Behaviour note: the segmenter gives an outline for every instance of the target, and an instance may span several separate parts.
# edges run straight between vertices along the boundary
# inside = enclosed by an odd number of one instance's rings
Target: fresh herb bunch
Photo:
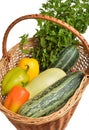
[[[49,64],[53,63],[56,59],[60,51],[61,50],[65,47],[69,46],[70,45],[74,45],[78,43],[78,39],[72,33],[66,29],[62,27],[57,25],[57,24],[44,20],[37,20],[39,29],[37,29],[37,31],[35,35],[34,34],[34,38],[38,38],[39,39],[39,43],[37,47],[35,48],[34,49],[33,55],[39,62],[41,67],[41,71],[46,70],[44,69],[48,68]],[[52,16],[62,20],[71,25],[81,33],[85,33],[86,30],[89,24],[89,0],[54,0],[49,0],[45,3],[41,5],[43,6],[40,8],[40,13],[46,15]]]
[[[39,45],[36,49],[38,50],[36,51],[35,49],[35,57],[39,60],[41,67],[43,70],[47,68],[49,65],[51,63],[55,61],[58,55],[58,54],[62,48],[66,47],[72,44],[77,44],[78,42],[74,35],[75,34],[73,34],[64,28],[54,23],[48,21],[42,20],[38,20],[38,25],[40,29],[39,29],[35,35],[35,37],[38,37],[39,41]],[[52,16],[62,20],[71,25],[81,33],[85,33],[86,30],[89,24],[89,0],[54,0],[48,0],[45,4],[44,3],[40,9],[40,13],[46,15]]]

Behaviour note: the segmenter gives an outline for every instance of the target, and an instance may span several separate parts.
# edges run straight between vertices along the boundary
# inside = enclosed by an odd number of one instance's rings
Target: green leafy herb
[[[37,20],[39,28],[34,36],[34,38],[38,38],[39,42],[38,46],[34,48],[34,51],[33,56],[39,61],[41,68],[41,70],[45,70],[49,65],[49,64],[53,63],[56,59],[61,49],[70,45],[74,45],[78,43],[79,42],[75,35],[71,33],[71,32],[66,29],[62,27],[57,25],[54,23],[44,20]],[[40,13],[46,15],[52,16],[62,20],[71,25],[81,33],[85,33],[86,30],[89,24],[89,0],[54,0],[49,0],[45,3],[41,5],[43,6],[40,8]]]
[[[21,44],[25,44],[29,41],[27,40],[29,35],[30,34],[25,34],[19,37],[20,39],[21,37],[21,42],[20,40]]]
[[[25,34],[19,37],[21,39],[20,42],[20,46],[19,46],[22,52],[26,54],[27,53],[31,52],[31,50],[25,49],[24,50],[24,45],[28,43],[28,38],[29,34]]]
[[[40,50],[38,55],[35,55],[35,57],[39,60],[41,67],[43,70],[47,68],[49,64],[55,61],[61,49],[70,45],[73,44],[73,45],[78,43],[78,39],[70,32],[64,28],[54,23],[48,21],[42,20],[38,20],[38,25],[40,29],[39,29],[35,35],[35,37],[38,37],[39,41],[39,49],[37,50]],[[45,3],[41,5],[43,6],[40,8],[40,13],[46,15],[52,16],[62,20],[71,25],[81,33],[85,33],[86,30],[89,24],[89,0],[54,0],[49,0]],[[43,51],[46,50],[45,52]],[[44,61],[44,66],[43,64]]]

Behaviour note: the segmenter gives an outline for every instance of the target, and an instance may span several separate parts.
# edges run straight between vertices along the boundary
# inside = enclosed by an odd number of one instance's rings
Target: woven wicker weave
[[[0,109],[14,125],[18,130],[64,130],[68,123],[75,110],[75,109],[79,102],[85,89],[88,84],[89,76],[89,49],[88,44],[87,42],[79,32],[72,27],[66,23],[60,20],[49,16],[45,16],[40,14],[34,14],[32,15],[26,15],[19,18],[10,24],[5,33],[3,40],[2,48],[3,52],[3,56],[1,60],[0,61],[0,82],[2,81],[3,77],[7,72],[9,69],[13,68],[22,57],[30,56],[28,55],[22,54],[21,50],[19,48],[19,43],[17,44],[8,51],[7,52],[6,46],[8,35],[11,29],[19,22],[23,20],[30,19],[42,19],[50,21],[62,26],[70,31],[80,39],[80,43],[78,46],[80,52],[80,56],[78,61],[74,67],[74,69],[84,71],[86,74],[82,81],[80,86],[66,104],[66,105],[56,112],[48,116],[37,118],[33,119],[35,118],[24,117],[18,114],[12,112],[6,109],[2,104],[2,97],[0,93]],[[35,42],[32,38],[28,40],[30,41],[29,42],[33,44],[27,44],[27,48],[30,48]]]

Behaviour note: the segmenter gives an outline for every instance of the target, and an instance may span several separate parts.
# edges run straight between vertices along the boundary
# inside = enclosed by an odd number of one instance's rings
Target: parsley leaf
[[[37,21],[39,28],[36,33],[35,32],[34,38],[38,38],[39,43],[37,47],[34,48],[33,53],[33,57],[35,57],[39,62],[41,70],[42,71],[48,68],[49,65],[55,61],[60,51],[61,50],[66,47],[70,45],[73,45],[78,44],[79,41],[74,34],[73,34],[68,30],[56,24],[49,21],[43,20],[37,20]],[[47,0],[47,2],[42,4],[42,6],[40,9],[40,13],[46,15],[52,16],[62,20],[63,21],[69,24],[79,31],[81,33],[85,33],[86,30],[89,25],[89,0],[54,0]],[[23,42],[24,40],[25,36],[24,38],[23,36]]]
[[[39,49],[40,51],[37,50],[39,54],[37,56],[35,52],[35,57],[39,60],[42,70],[45,70],[48,66],[50,64],[55,61],[61,49],[70,45],[74,45],[78,43],[78,38],[77,40],[76,36],[66,29],[62,27],[57,25],[57,24],[47,21],[43,20],[37,20],[39,28],[40,28],[36,33],[34,37],[38,38],[39,40]],[[81,33],[85,33],[86,30],[89,24],[89,0],[54,0],[49,0],[45,3],[41,5],[43,6],[40,8],[40,13],[46,15],[52,16],[62,20],[69,24],[79,31]],[[44,53],[44,48],[46,51],[46,53]],[[44,61],[44,65],[43,67],[43,63]]]

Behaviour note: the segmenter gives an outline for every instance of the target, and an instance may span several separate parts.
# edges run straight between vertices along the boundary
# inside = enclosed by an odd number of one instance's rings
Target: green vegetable
[[[29,77],[27,73],[27,70],[23,70],[23,69],[19,67],[16,67],[12,69],[7,72],[2,81],[2,88],[1,93],[3,96],[9,93],[12,88],[17,85],[20,86],[22,86],[29,82]]]
[[[66,29],[51,22],[43,20],[38,20],[38,25],[40,29],[38,30],[34,37],[37,37],[39,40],[39,47],[35,49],[35,57],[38,58],[39,62],[41,65],[42,70],[46,69],[50,63],[53,63],[57,57],[57,56],[61,49],[68,46],[72,44],[73,45],[78,43],[79,42],[73,34]],[[89,0],[64,0],[47,0],[47,2],[41,5],[43,6],[40,9],[40,13],[46,15],[52,16],[62,20],[71,25],[81,33],[85,33],[86,30],[89,24]],[[37,52],[36,50],[37,49]]]
[[[65,48],[60,52],[58,57],[54,63],[49,66],[52,67],[60,68],[66,72],[68,72],[74,65],[77,61],[79,57],[79,51],[76,46],[70,45],[72,46],[69,46]]]
[[[20,47],[19,45],[20,50],[24,53],[29,53],[30,51],[31,50],[23,49],[23,46],[28,43],[28,36],[30,35],[27,34],[25,34],[19,37],[21,39],[20,42]]]
[[[39,94],[33,98],[29,100],[24,104],[21,107],[18,112],[20,114],[24,116],[32,117],[36,118],[34,117],[39,117],[48,115],[58,110],[63,106],[64,106],[69,99],[74,93],[79,86],[84,75],[82,72],[78,71],[78,72],[71,73],[68,75],[67,75],[61,79],[57,81],[51,85],[46,89]]]
[[[56,59],[60,51],[61,50],[66,47],[70,45],[74,45],[79,43],[79,41],[71,32],[66,29],[62,27],[57,25],[57,24],[44,20],[37,20],[39,29],[37,29],[37,33],[34,35],[34,39],[38,38],[39,43],[38,47],[34,48],[34,50],[32,50],[33,54],[33,57],[37,59],[38,60],[40,65],[41,71],[46,70],[44,69],[48,68],[49,64],[53,63]],[[47,2],[41,5],[43,6],[40,9],[40,13],[46,15],[52,16],[62,20],[71,25],[81,33],[85,33],[86,30],[89,25],[89,0],[53,0],[47,0]]]
[[[25,87],[30,93],[30,98],[32,98],[40,92],[42,91],[52,84],[66,75],[66,73],[62,70],[58,68],[52,68],[48,69],[42,72],[34,79],[25,86]]]

